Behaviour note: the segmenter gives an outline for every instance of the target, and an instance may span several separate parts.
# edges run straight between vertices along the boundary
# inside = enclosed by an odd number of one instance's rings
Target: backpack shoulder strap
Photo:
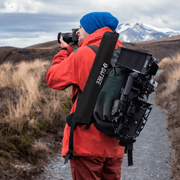
[[[97,55],[98,49],[99,47],[95,45],[90,45],[87,47],[91,48]]]
[[[79,94],[83,92],[81,90],[78,86],[78,91],[73,97],[73,104],[75,102]],[[97,55],[97,53],[99,47],[95,45],[90,45],[87,47],[91,48]]]

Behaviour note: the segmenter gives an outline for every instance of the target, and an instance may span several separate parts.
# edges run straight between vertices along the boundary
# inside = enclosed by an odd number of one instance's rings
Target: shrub
[[[0,157],[2,157],[6,159],[9,159],[9,155],[7,154],[8,153],[3,150],[0,150]]]

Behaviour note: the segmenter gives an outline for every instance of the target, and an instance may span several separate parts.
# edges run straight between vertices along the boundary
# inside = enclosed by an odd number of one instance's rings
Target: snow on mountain
[[[159,28],[146,24],[142,24],[138,23],[134,24],[130,23],[121,23],[123,24],[119,24],[116,31],[119,33],[119,39],[124,42],[138,42],[147,41],[169,37],[173,36],[180,35],[180,31],[175,31],[171,29],[167,28]]]

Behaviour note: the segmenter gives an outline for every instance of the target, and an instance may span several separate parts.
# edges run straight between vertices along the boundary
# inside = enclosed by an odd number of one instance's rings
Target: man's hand
[[[63,39],[61,36],[60,40],[61,44],[59,45],[62,47],[69,46]]]
[[[62,37],[60,39],[61,44],[59,45],[62,47],[70,46],[70,47],[74,48],[78,46],[77,44],[74,45],[70,43],[71,44],[68,44],[64,41]]]

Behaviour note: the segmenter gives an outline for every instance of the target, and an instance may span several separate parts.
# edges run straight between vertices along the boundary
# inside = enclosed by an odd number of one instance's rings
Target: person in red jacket
[[[46,77],[47,83],[49,87],[54,89],[63,90],[71,85],[73,86],[72,97],[78,92],[78,87],[83,91],[85,84],[90,72],[93,63],[96,55],[92,49],[87,46],[92,45],[99,46],[104,33],[108,31],[111,32],[115,30],[119,22],[111,13],[107,12],[93,12],[87,14],[81,18],[80,23],[80,27],[76,34],[77,34],[79,38],[78,49],[74,51],[72,47],[65,42],[64,42],[62,38],[60,39],[62,48],[58,54],[54,58],[52,64],[47,73]],[[85,125],[77,126],[74,132],[74,140],[73,144],[74,148],[73,156],[77,158],[70,159],[71,168],[72,176],[74,180],[88,179],[89,180],[93,179],[116,180],[120,179],[121,175],[121,168],[122,162],[124,155],[124,147],[119,146],[119,141],[114,137],[109,136],[99,131],[96,127],[94,123],[92,123],[87,131],[84,129]],[[69,149],[69,142],[70,128],[67,123],[64,130],[63,144],[62,151],[62,156],[66,155]],[[77,100],[76,100],[71,109],[71,114],[76,110]],[[118,40],[115,49],[122,46],[121,40]]]

